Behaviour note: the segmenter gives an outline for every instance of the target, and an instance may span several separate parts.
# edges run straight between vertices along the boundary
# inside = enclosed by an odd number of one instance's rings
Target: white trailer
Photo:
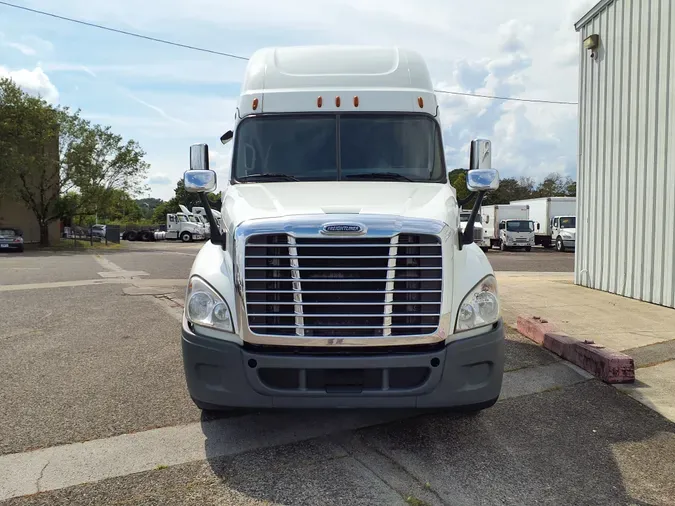
[[[481,210],[483,221],[484,232],[487,240],[489,240],[489,247],[499,247],[502,251],[512,248],[523,248],[529,252],[534,244],[534,226],[530,221],[528,216],[529,210],[527,205],[521,205],[501,204],[499,205],[493,205],[483,206]]]
[[[568,248],[574,249],[576,232],[576,197],[544,197],[531,199],[512,201],[511,204],[524,205],[529,205],[529,219],[535,223],[535,243],[548,248],[555,244],[557,251],[563,251]]]

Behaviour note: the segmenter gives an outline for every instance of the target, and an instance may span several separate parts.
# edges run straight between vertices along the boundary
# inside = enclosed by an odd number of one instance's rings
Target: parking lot
[[[654,411],[533,344],[509,328],[507,332],[505,379],[499,403],[476,416],[437,412],[396,411],[248,412],[221,418],[205,418],[190,400],[185,387],[180,348],[180,322],[186,279],[200,244],[158,243],[126,243],[119,251],[29,252],[19,255],[0,255],[0,330],[0,502],[9,505],[171,504],[444,505],[503,504],[675,504],[675,432],[673,424]],[[502,271],[573,272],[574,254],[536,248],[531,253],[490,251],[487,255],[498,274]]]

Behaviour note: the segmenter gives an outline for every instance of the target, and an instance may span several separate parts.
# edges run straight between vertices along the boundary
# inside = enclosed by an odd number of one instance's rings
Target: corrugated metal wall
[[[600,47],[597,60],[592,59],[582,46],[580,57],[578,194],[575,280],[578,284],[675,308],[675,0],[615,0],[580,30],[581,40],[592,34],[600,34]]]

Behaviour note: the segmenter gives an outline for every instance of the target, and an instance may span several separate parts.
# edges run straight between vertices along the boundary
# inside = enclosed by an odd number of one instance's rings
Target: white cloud
[[[59,96],[58,90],[41,68],[37,67],[32,71],[25,69],[16,70],[12,71],[0,65],[0,77],[7,77],[11,79],[24,91],[34,96],[40,96],[49,103],[57,103]]]
[[[7,46],[17,50],[23,54],[28,56],[32,56],[36,54],[36,50],[31,47],[24,44],[19,43],[15,42],[11,42],[6,44]]]
[[[162,186],[167,185],[171,185],[174,180],[164,173],[156,173],[149,176],[148,180],[148,184],[153,185],[157,185]]]

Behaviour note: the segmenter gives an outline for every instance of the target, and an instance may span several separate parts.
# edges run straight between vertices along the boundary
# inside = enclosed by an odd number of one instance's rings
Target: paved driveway
[[[613,388],[596,381],[509,330],[506,344],[507,368],[500,402],[477,416],[403,410],[379,411],[304,411],[252,412],[216,419],[205,419],[188,398],[181,365],[179,323],[185,280],[199,245],[156,243],[114,253],[63,255],[47,260],[47,279],[31,270],[46,261],[38,255],[0,256],[0,372],[0,502],[13,505],[168,504],[448,505],[481,504],[675,504],[675,427],[661,416]],[[507,257],[497,252],[489,254],[494,266]],[[557,263],[557,254],[545,252],[535,254]]]

